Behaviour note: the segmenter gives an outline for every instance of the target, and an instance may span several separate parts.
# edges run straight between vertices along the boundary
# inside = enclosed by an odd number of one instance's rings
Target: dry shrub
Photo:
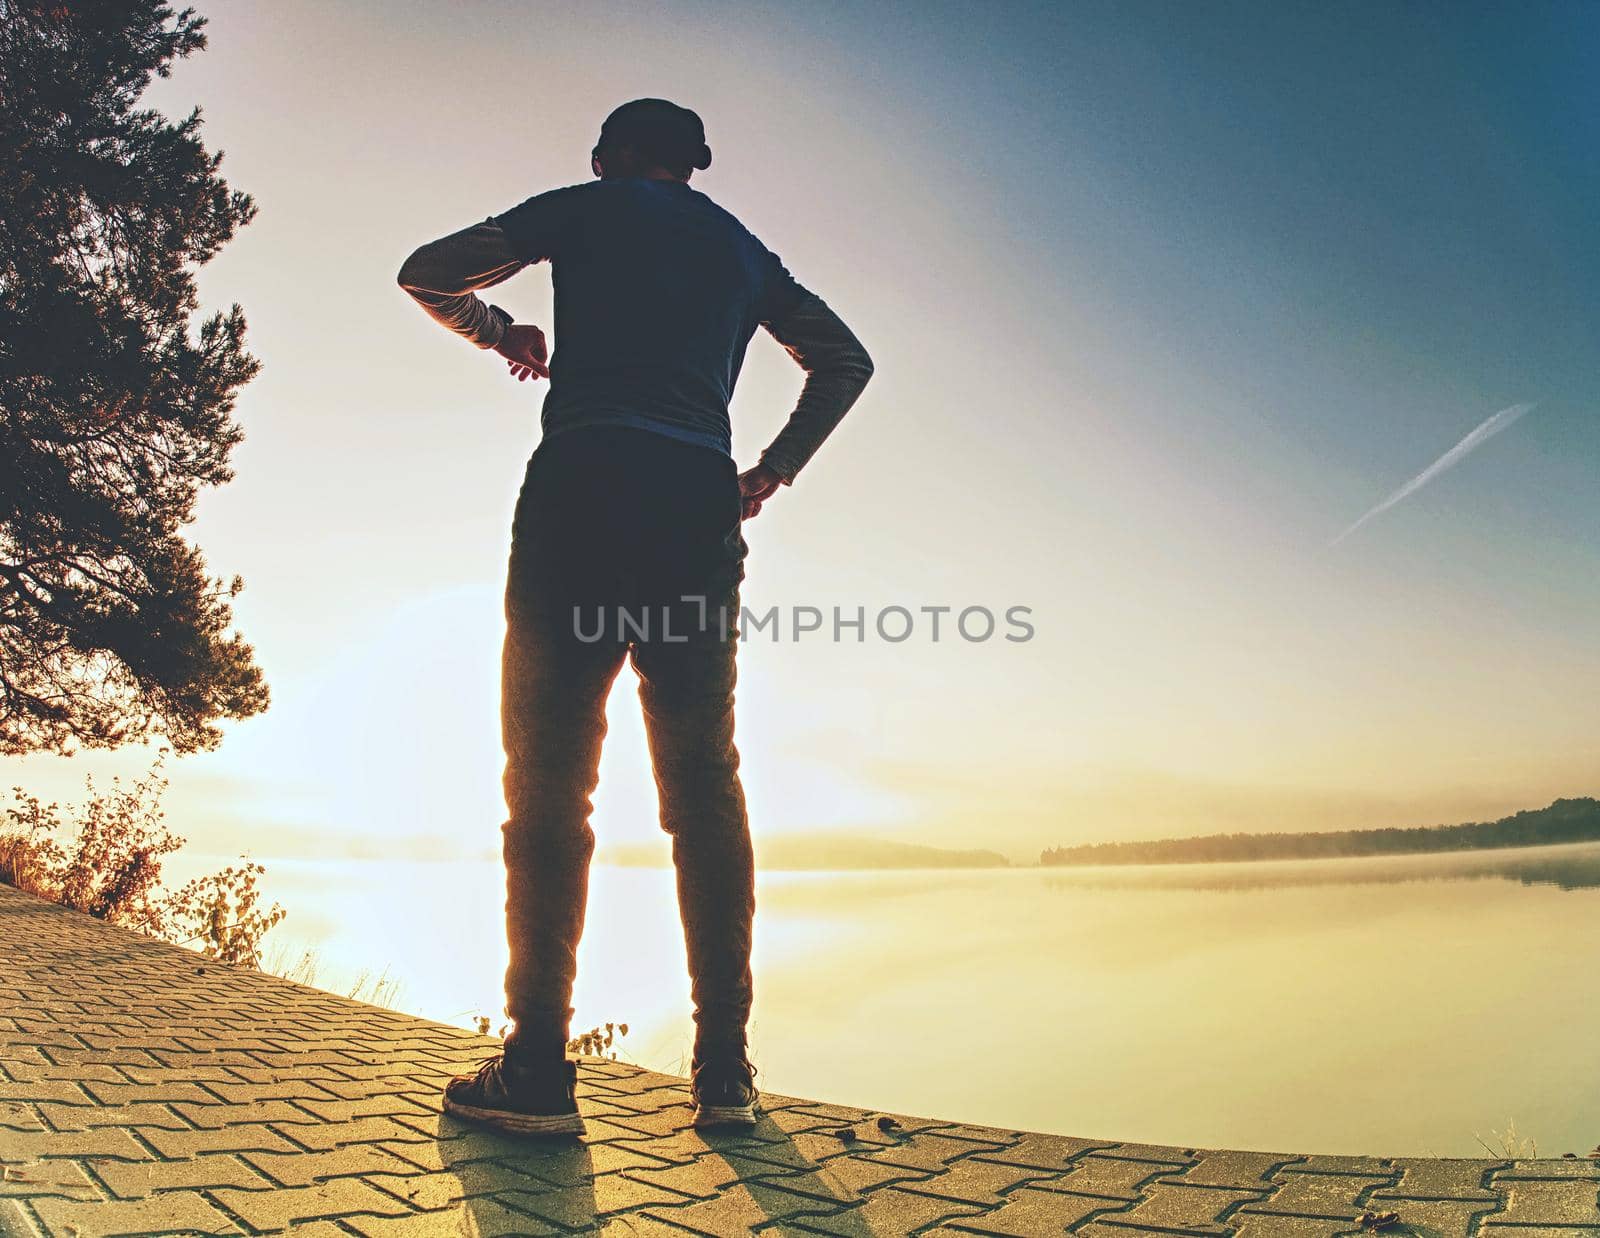
[[[169,783],[162,770],[167,749],[162,747],[149,773],[126,788],[114,777],[110,791],[97,791],[91,776],[86,779],[88,799],[69,817],[58,803],[46,803],[16,786],[0,832],[0,881],[111,923],[182,944],[203,942],[202,952],[222,962],[258,966],[261,939],[285,914],[277,904],[264,912],[259,905],[260,864],[249,863],[193,880],[173,894],[161,886],[162,860],[185,844],[165,826],[160,801]]]

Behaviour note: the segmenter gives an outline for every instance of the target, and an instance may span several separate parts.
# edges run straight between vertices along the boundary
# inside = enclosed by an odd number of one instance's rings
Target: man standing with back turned
[[[757,1095],[744,1041],[752,994],[753,860],[732,725],[738,595],[746,549],[740,526],[799,472],[854,402],[873,372],[870,359],[850,330],[735,218],[687,183],[712,160],[698,115],[665,101],[641,98],[607,117],[592,155],[593,182],[547,192],[414,252],[398,280],[436,321],[504,359],[517,379],[548,377],[540,443],[530,459],[515,509],[506,591],[502,686],[508,939],[507,1010],[513,1024],[502,1053],[445,1087],[445,1110],[508,1132],[580,1134],[575,1065],[564,1057],[594,838],[589,824],[611,683],[627,659],[638,675],[663,828],[671,836],[696,1021],[692,1080],[697,1125],[753,1122]],[[728,405],[748,342],[759,324],[783,345],[808,374],[797,405],[756,466],[739,474],[732,460]],[[473,295],[546,258],[553,264],[556,351],[549,356],[543,333]]]

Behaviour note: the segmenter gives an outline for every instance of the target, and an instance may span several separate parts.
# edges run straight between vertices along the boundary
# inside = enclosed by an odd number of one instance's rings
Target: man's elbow
[[[839,360],[840,369],[847,374],[858,390],[864,389],[874,373],[874,364],[871,357],[863,347],[857,342],[854,347],[850,348]]]
[[[429,281],[427,273],[430,264],[430,256],[431,245],[424,245],[412,252],[403,263],[397,275],[397,284],[409,293],[433,291],[428,287]]]

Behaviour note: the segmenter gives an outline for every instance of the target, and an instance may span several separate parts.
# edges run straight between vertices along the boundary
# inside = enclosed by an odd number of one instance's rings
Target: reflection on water
[[[1526,885],[1550,885],[1569,890],[1600,887],[1600,844],[1583,843],[1548,847],[1303,861],[1269,861],[1161,865],[1060,867],[1046,870],[1067,886],[1129,887],[1230,891],[1320,885],[1353,885],[1475,880],[1511,880]]]
[[[1585,1153],[1600,1140],[1600,1058],[1592,1050],[1600,993],[1600,843],[1558,848],[1351,860],[1115,868],[763,874],[760,883],[752,1050],[771,1090],[1004,1126],[1187,1145],[1394,1154],[1470,1155],[1510,1118],[1548,1154]],[[346,987],[359,970],[389,968],[402,982],[399,1007],[453,1023],[498,1011],[504,959],[501,874],[495,864],[268,861],[267,894],[289,909],[278,948],[317,950],[325,987]],[[654,1068],[678,1069],[690,1048],[687,984],[670,872],[596,867],[576,1001],[580,1023],[628,1020],[627,1056]]]

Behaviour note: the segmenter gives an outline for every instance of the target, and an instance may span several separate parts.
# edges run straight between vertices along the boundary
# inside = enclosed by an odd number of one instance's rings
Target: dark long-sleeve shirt
[[[760,460],[790,483],[859,396],[872,373],[872,361],[856,337],[823,301],[794,280],[779,259],[726,211],[683,182],[619,177],[551,191],[417,250],[400,270],[399,282],[438,322],[483,348],[497,347],[512,316],[476,296],[534,262],[551,261],[555,288],[554,348],[541,422],[546,436],[582,425],[634,425],[729,454],[732,443],[728,407],[749,340],[758,326],[765,328],[807,372],[797,406]]]

